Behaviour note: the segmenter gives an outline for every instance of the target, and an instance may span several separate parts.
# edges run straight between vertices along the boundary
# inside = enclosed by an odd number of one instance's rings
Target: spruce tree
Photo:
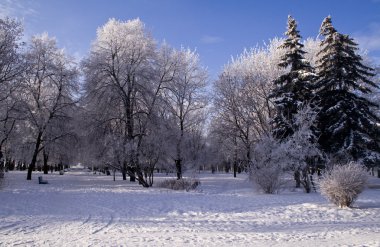
[[[301,37],[297,28],[297,24],[294,18],[288,16],[287,30],[285,34],[287,38],[279,48],[281,49],[285,49],[285,53],[278,65],[279,66],[288,70],[285,74],[281,76],[274,81],[275,87],[271,95],[276,109],[276,114],[272,122],[274,126],[273,131],[274,136],[279,139],[284,139],[290,136],[294,133],[294,116],[298,111],[302,107],[309,102],[312,96],[311,86],[315,76],[313,69],[310,65],[304,58],[305,51],[303,49],[304,45],[300,42]]]
[[[317,69],[318,78],[315,89],[317,102],[320,108],[317,118],[317,125],[320,132],[320,136],[318,141],[320,146],[325,152],[334,156],[343,161],[360,161],[369,166],[374,165],[380,156],[379,154],[380,150],[377,139],[380,133],[378,125],[380,119],[370,110],[377,106],[364,97],[358,95],[359,91],[363,96],[371,92],[371,88],[377,87],[377,85],[369,79],[375,75],[372,73],[373,69],[363,65],[361,56],[357,54],[358,46],[349,36],[338,33],[331,23],[331,16],[324,19],[320,29],[320,34],[325,38],[321,43],[321,49],[318,54]]]

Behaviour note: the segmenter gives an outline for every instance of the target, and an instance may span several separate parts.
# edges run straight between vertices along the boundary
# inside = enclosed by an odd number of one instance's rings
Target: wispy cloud
[[[36,16],[38,13],[34,7],[33,8],[33,3],[32,1],[24,0],[4,0],[0,2],[0,18],[9,17],[14,17],[22,19],[29,16]]]
[[[369,27],[366,32],[360,32],[356,33],[352,36],[357,40],[361,47],[369,51],[380,51],[380,23],[371,23]]]
[[[202,35],[201,41],[202,43],[207,44],[214,44],[219,43],[223,41],[223,38],[222,38],[218,36],[204,35],[203,37]]]

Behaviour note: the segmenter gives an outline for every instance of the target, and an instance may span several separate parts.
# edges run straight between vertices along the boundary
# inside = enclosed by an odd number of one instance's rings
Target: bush
[[[368,176],[366,169],[363,165],[358,164],[354,163],[350,163],[346,165],[336,166],[328,173],[324,176],[320,183],[321,194],[327,198],[331,202],[340,207],[350,207],[357,198],[359,194],[363,191],[367,182]]]
[[[170,189],[175,190],[184,190],[188,191],[190,190],[194,190],[200,185],[200,181],[196,179],[183,179],[183,178],[178,180],[176,179],[168,179],[158,183],[157,187]]]
[[[282,187],[283,187],[284,183],[281,178],[281,176],[283,172],[279,167],[274,167],[264,166],[266,167],[257,168],[253,168],[250,173],[250,180],[256,185],[265,193],[269,194],[278,193]]]

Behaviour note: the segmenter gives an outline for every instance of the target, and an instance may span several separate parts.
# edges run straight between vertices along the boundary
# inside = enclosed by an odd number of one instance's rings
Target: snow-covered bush
[[[170,189],[175,190],[185,190],[187,191],[196,189],[200,184],[200,181],[197,179],[187,179],[183,178],[181,179],[168,179],[158,183],[157,187]]]
[[[260,169],[255,169],[251,172],[250,177],[251,181],[260,188],[263,192],[267,194],[271,194],[278,193],[281,189],[283,187],[284,183],[281,178],[282,172],[282,170],[275,167],[267,166],[264,167]]]
[[[327,198],[331,202],[340,207],[350,207],[357,198],[359,194],[363,191],[367,182],[368,176],[365,166],[355,163],[350,163],[346,165],[338,165],[334,166],[332,170],[326,174],[320,182],[320,186],[321,194]]]
[[[281,175],[283,174],[283,164],[282,160],[285,160],[282,156],[281,143],[270,136],[264,138],[255,145],[254,152],[253,165],[251,166],[250,173],[250,180],[261,190],[265,193],[271,194],[279,192],[282,187],[283,183],[281,179]]]

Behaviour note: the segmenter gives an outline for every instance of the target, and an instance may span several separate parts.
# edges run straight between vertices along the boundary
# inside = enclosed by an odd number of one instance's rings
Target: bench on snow
[[[40,184],[48,184],[48,181],[43,179],[43,177],[41,176],[38,177],[39,183]]]

